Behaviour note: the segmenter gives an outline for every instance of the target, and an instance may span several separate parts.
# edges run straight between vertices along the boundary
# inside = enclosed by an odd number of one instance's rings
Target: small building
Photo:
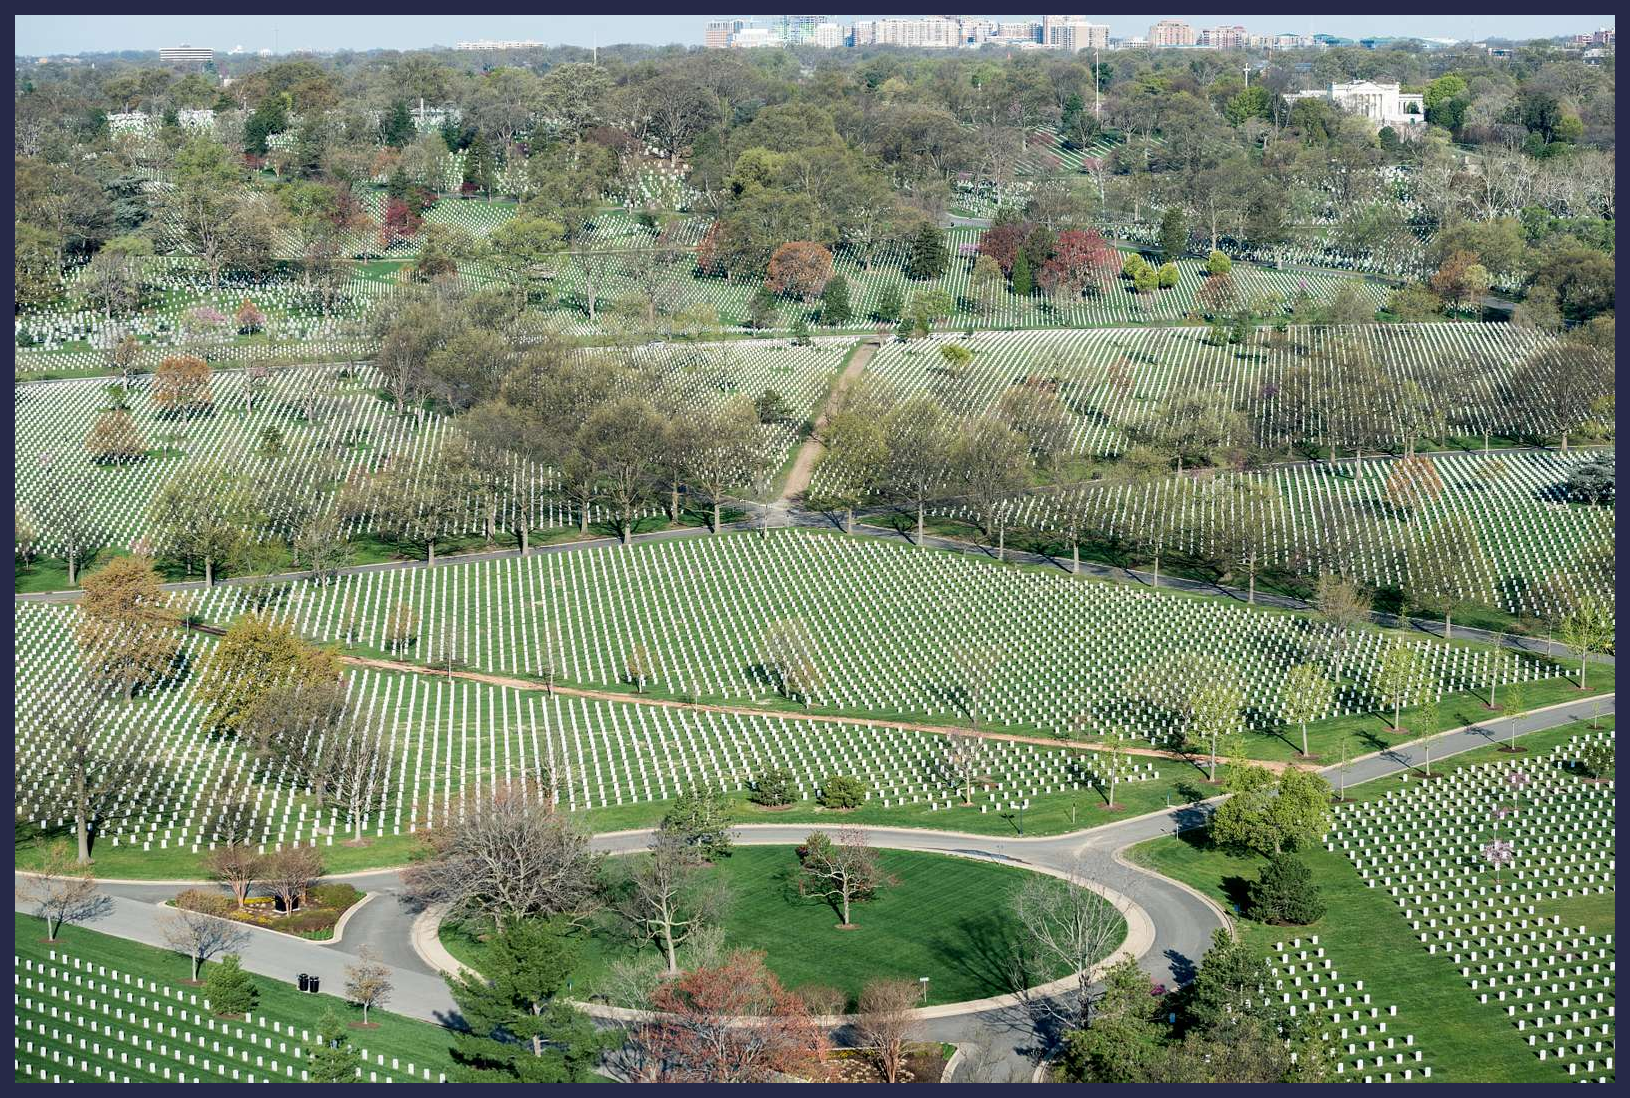
[[[1301,99],[1324,99],[1332,102],[1346,111],[1364,116],[1380,126],[1411,126],[1425,123],[1423,95],[1402,93],[1399,83],[1380,84],[1368,81],[1357,81],[1349,83],[1333,83],[1324,88],[1286,94],[1285,98],[1290,101]]]

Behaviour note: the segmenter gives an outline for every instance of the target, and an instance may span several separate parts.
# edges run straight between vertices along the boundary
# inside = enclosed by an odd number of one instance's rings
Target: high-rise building
[[[770,22],[770,28],[786,46],[812,42],[816,28],[830,20],[829,15],[783,15],[773,17]]]
[[[544,43],[532,40],[483,40],[457,43],[454,48],[459,51],[480,52],[491,52],[540,48],[544,47]]]
[[[184,45],[177,47],[160,49],[160,59],[162,63],[177,65],[204,65],[212,62],[214,53],[212,48],[201,48]]]
[[[841,47],[846,43],[847,35],[842,25],[835,22],[823,22],[814,28],[809,40],[812,45],[830,48]]]
[[[745,25],[730,36],[729,44],[730,48],[762,48],[779,47],[784,44],[779,35],[770,28]]]
[[[723,49],[729,46],[731,36],[744,27],[746,22],[737,18],[736,20],[717,20],[708,22],[705,27],[704,42],[705,47],[711,49]]]
[[[1104,48],[1108,46],[1109,26],[1091,23],[1083,16],[1043,16],[1041,42],[1048,48],[1074,52],[1095,48]]]
[[[1242,25],[1207,28],[1202,31],[1199,44],[1209,48],[1222,50],[1243,48],[1247,45],[1248,34]]]
[[[1191,26],[1179,20],[1166,19],[1158,22],[1150,27],[1148,35],[1148,44],[1155,48],[1178,47],[1190,47],[1196,45],[1196,34]]]
[[[914,19],[885,19],[857,21],[852,32],[854,46],[877,45],[889,45],[914,48],[957,48],[961,43],[961,25],[959,20],[933,16]]]

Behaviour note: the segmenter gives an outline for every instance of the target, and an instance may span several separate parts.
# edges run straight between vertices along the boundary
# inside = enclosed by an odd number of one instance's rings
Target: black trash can
[[[310,978],[308,974],[302,972],[298,976],[298,991],[305,992],[309,990]]]
[[[312,975],[309,980],[309,992],[315,994],[319,992],[319,977]]]

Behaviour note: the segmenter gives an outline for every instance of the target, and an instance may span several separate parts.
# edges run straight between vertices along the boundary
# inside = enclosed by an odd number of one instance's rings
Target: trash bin
[[[298,976],[298,988],[301,992],[305,992],[309,990],[310,978],[308,974],[302,972]]]
[[[309,980],[309,992],[316,995],[319,991],[319,979],[316,975],[312,975]]]

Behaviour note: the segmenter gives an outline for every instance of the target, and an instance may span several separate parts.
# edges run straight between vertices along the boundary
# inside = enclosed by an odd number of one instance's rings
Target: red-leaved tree
[[[1032,228],[1027,222],[1013,222],[994,227],[983,234],[978,245],[978,253],[989,256],[997,262],[1005,275],[1011,276],[1013,264]]]
[[[715,221],[709,227],[699,242],[695,253],[697,268],[702,274],[710,276],[727,273],[720,250],[724,239],[720,221]]]
[[[778,979],[764,967],[764,953],[740,950],[716,966],[696,969],[661,985],[652,996],[651,1007],[660,1014],[639,1036],[660,1082],[768,1082],[778,1074],[808,1077],[817,1067],[829,1047],[823,1029],[815,1023],[801,1000],[783,988]]]
[[[766,284],[773,293],[794,293],[807,302],[812,300],[823,291],[832,271],[833,256],[823,245],[809,241],[792,241],[781,245],[775,250],[768,264]]]
[[[382,245],[388,248],[398,240],[410,237],[419,231],[423,220],[407,202],[400,199],[391,199],[387,205],[384,218],[381,223],[380,238]]]
[[[1062,291],[1075,295],[1090,287],[1101,290],[1110,286],[1120,270],[1120,255],[1096,230],[1066,230],[1058,235],[1053,256],[1044,266],[1039,278],[1041,285],[1049,291]]]

